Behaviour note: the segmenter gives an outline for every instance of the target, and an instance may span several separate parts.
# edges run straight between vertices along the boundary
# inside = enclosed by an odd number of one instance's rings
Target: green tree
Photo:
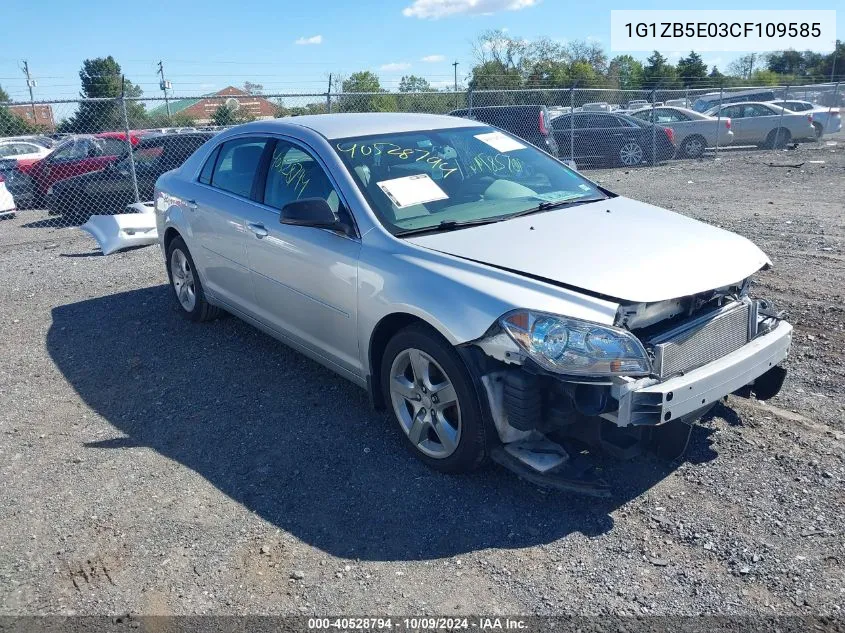
[[[630,55],[620,55],[613,58],[608,65],[608,79],[612,87],[616,87],[623,90],[636,90],[641,88],[644,80],[644,71],[642,63],[637,60]]]
[[[339,98],[338,106],[341,111],[352,112],[378,112],[395,111],[397,107],[395,96],[386,93],[381,87],[378,77],[370,71],[360,71],[352,74],[342,82],[342,90],[344,94]],[[356,95],[355,93],[370,93]]]
[[[698,87],[702,81],[707,78],[707,66],[703,61],[700,55],[691,50],[689,55],[679,60],[676,68],[678,76],[682,83],[686,86]]]
[[[10,98],[7,92],[0,85],[0,102],[6,102],[10,101]]]
[[[755,65],[758,61],[759,56],[755,53],[750,53],[733,60],[728,66],[728,71],[730,75],[744,79],[749,79],[755,69]]]
[[[82,87],[81,96],[87,99],[115,99],[115,101],[83,101],[74,115],[60,124],[58,129],[63,132],[86,133],[120,130],[124,130],[123,111],[117,100],[125,90],[125,97],[137,98],[142,96],[143,90],[128,80],[124,80],[120,66],[112,56],[103,58],[85,59],[79,74]],[[126,109],[130,127],[142,127],[147,121],[145,106],[138,101],[126,101]]]
[[[399,85],[399,91],[404,93],[413,92],[426,92],[431,91],[431,87],[428,81],[424,78],[413,75],[402,76]]]
[[[647,64],[644,68],[644,74],[643,89],[665,88],[668,89],[681,87],[675,67],[668,63],[668,60],[656,50],[647,59]]]
[[[750,78],[751,82],[755,85],[775,86],[782,83],[783,77],[771,70],[767,69],[761,69],[753,72]]]
[[[226,103],[222,103],[215,111],[212,115],[211,121],[213,125],[220,126],[228,126],[235,125],[252,121],[255,118],[250,115],[239,115],[236,110],[232,109]]]

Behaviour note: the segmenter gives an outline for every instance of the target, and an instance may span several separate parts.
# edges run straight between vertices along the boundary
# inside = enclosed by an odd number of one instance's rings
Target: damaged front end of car
[[[650,303],[620,303],[612,327],[532,310],[516,310],[504,315],[480,338],[463,346],[464,356],[474,368],[488,397],[489,413],[502,444],[493,451],[494,460],[539,484],[601,496],[609,494],[608,484],[597,475],[578,447],[585,446],[625,460],[650,449],[668,458],[678,457],[686,448],[692,423],[730,393],[768,400],[779,392],[787,371],[777,364],[786,359],[791,341],[791,325],[765,301],[748,297],[749,279],[738,284],[682,298]]]

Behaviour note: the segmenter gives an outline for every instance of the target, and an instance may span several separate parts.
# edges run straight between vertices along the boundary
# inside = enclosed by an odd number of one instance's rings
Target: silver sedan
[[[445,472],[467,471],[491,459],[540,484],[607,495],[607,485],[584,466],[572,438],[588,439],[592,449],[628,455],[655,440],[672,458],[684,448],[690,423],[731,391],[769,398],[781,388],[792,329],[768,304],[749,297],[750,276],[770,263],[765,254],[743,237],[671,212],[613,194],[522,140],[482,123],[459,118],[408,114],[335,114],[262,121],[231,128],[210,140],[179,168],[160,177],[155,189],[157,229],[174,297],[181,313],[193,322],[212,319],[225,309],[368,390],[373,405],[389,410],[408,447],[429,466]]]
[[[730,144],[734,136],[731,130],[732,121],[726,118],[717,119],[686,108],[663,106],[655,108],[648,107],[631,112],[630,115],[661,126],[671,128],[675,134],[675,143],[679,150],[679,155],[691,158],[701,157],[707,147],[724,146]]]
[[[771,103],[754,102],[728,104],[708,110],[705,114],[712,117],[729,118],[732,123],[732,130],[734,134],[734,145],[757,145],[763,148],[782,148],[794,141],[816,140],[816,130],[813,125],[813,115],[808,113],[796,113]]]

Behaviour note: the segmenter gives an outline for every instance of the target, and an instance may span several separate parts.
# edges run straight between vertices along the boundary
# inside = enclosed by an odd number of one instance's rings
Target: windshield
[[[553,205],[601,199],[606,197],[595,185],[528,143],[489,127],[417,131],[337,140],[332,144],[384,226],[394,234],[430,228],[435,230],[445,224],[493,221],[535,209],[540,211]]]

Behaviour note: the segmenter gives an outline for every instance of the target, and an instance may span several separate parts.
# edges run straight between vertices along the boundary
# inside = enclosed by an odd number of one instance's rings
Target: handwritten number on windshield
[[[417,148],[404,148],[396,144],[385,142],[379,142],[371,144],[361,144],[354,142],[347,145],[340,143],[336,146],[339,152],[348,154],[351,159],[358,153],[362,156],[378,156],[385,153],[403,160],[414,160],[414,162],[424,162],[430,165],[435,169],[439,169],[444,179],[458,171],[458,167],[450,167],[443,159],[436,156],[432,156],[430,151]]]

